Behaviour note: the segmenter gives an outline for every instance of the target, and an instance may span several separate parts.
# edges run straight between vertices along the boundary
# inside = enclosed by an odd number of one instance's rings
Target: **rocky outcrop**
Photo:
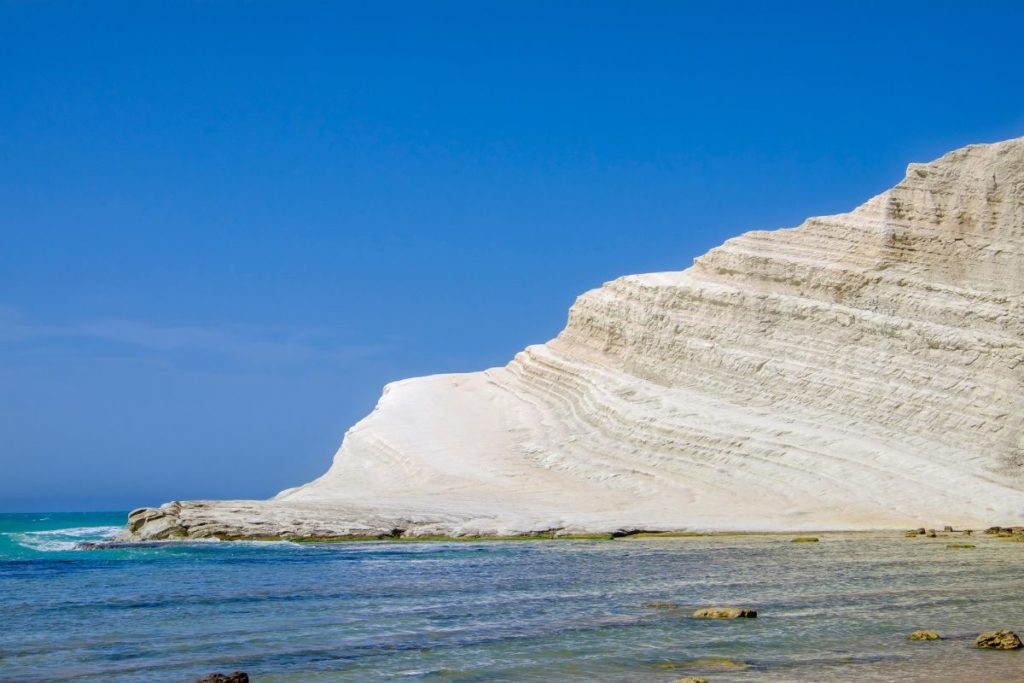
[[[968,146],[927,164],[911,164],[903,181],[849,213],[810,219],[797,228],[746,233],[707,253],[685,271],[626,276],[578,297],[564,330],[548,344],[529,347],[502,368],[405,380],[387,386],[374,412],[348,431],[329,471],[313,483],[283,492],[271,501],[190,502],[134,513],[126,538],[189,536],[369,536],[614,532],[624,530],[792,530],[906,528],[932,522],[983,529],[991,520],[1024,521],[1024,138],[996,144]]]
[[[1008,630],[997,630],[984,632],[978,635],[975,642],[976,647],[983,649],[1008,650],[1012,650],[1021,649],[1024,645],[1019,637],[1015,632]]]

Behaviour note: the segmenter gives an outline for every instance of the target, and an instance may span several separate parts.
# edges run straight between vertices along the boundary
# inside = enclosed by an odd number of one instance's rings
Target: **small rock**
[[[214,673],[199,679],[196,683],[249,683],[249,677],[246,672],[236,671],[229,674]]]
[[[973,533],[973,531],[969,529],[967,529],[962,532],[962,533],[967,536],[971,536]]]
[[[940,640],[941,638],[940,634],[936,631],[932,630],[915,630],[908,636],[909,640],[916,641],[929,641]]]
[[[975,643],[977,648],[986,649],[1008,650],[1021,649],[1024,645],[1020,638],[1015,632],[1008,630],[997,630],[984,632],[977,636]]]
[[[930,529],[926,531],[926,536],[930,538],[934,538],[937,537],[937,533],[934,529]]]
[[[819,539],[815,537],[798,537],[791,540],[791,542],[796,543],[815,543],[819,542]]]
[[[986,529],[983,533],[990,535],[996,535],[1002,532],[1002,528],[998,526],[993,526]]]
[[[915,530],[909,530],[904,533],[905,537],[910,538],[915,538],[918,536],[918,532]]]
[[[644,604],[644,608],[655,609],[678,609],[678,604],[671,602],[652,602]]]
[[[972,544],[964,543],[948,543],[946,546],[947,549],[974,549],[976,546]]]
[[[708,683],[707,679],[700,677],[687,677],[679,679],[674,683]]]
[[[926,532],[925,528],[918,528],[917,530],[917,534],[920,535],[924,535],[927,533]]]
[[[948,533],[952,533],[954,530],[952,526],[944,526],[943,531]]]
[[[710,607],[696,610],[693,614],[694,618],[716,619],[757,618],[757,611],[752,609],[729,607]]]

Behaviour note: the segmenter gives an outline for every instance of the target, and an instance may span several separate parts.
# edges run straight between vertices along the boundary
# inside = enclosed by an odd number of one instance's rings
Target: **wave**
[[[30,531],[7,534],[9,538],[17,544],[27,549],[39,552],[62,552],[79,550],[78,544],[85,540],[94,540],[99,541],[111,539],[122,529],[118,526],[96,526],[92,527],[75,527],[37,531]]]

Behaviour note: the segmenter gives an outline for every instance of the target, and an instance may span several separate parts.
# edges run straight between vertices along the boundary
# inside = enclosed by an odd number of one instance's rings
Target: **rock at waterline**
[[[229,674],[214,673],[199,679],[196,683],[249,683],[249,677],[246,672],[236,671]]]
[[[705,619],[724,619],[753,618],[757,618],[757,611],[752,609],[729,607],[713,607],[698,609],[693,613],[693,617]]]
[[[707,679],[700,677],[687,677],[679,679],[674,683],[708,683]]]
[[[976,647],[982,649],[1009,650],[1021,649],[1024,645],[1020,638],[1015,632],[1008,630],[996,630],[984,632],[978,635],[975,642]]]
[[[950,543],[946,545],[946,549],[973,549],[977,547],[973,544],[963,543]]]
[[[644,603],[644,607],[650,609],[678,609],[678,604],[671,602],[650,602],[645,604]]]
[[[940,634],[936,631],[932,630],[914,630],[908,637],[909,640],[916,641],[931,641],[940,640],[941,638]]]
[[[819,539],[815,537],[799,537],[792,539],[791,543],[815,543],[819,542]]]

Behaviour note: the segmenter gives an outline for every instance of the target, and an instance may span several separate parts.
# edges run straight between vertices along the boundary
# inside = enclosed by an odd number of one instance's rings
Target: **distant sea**
[[[930,681],[1005,683],[1024,681],[1024,652],[976,651],[972,639],[981,630],[1010,627],[1024,634],[1024,543],[975,537],[976,550],[949,550],[946,539],[906,539],[896,535],[821,535],[821,543],[793,544],[788,537],[743,536],[602,541],[296,544],[208,542],[110,550],[79,550],[77,543],[107,539],[123,524],[125,513],[83,514],[0,514],[0,682],[189,682],[211,672],[245,670],[254,682],[487,681],[667,682],[698,675],[712,683],[790,681]],[[758,609],[758,619],[702,621],[688,617],[695,607],[730,604]],[[939,630],[947,639],[936,642],[909,642],[905,636],[918,627]]]

